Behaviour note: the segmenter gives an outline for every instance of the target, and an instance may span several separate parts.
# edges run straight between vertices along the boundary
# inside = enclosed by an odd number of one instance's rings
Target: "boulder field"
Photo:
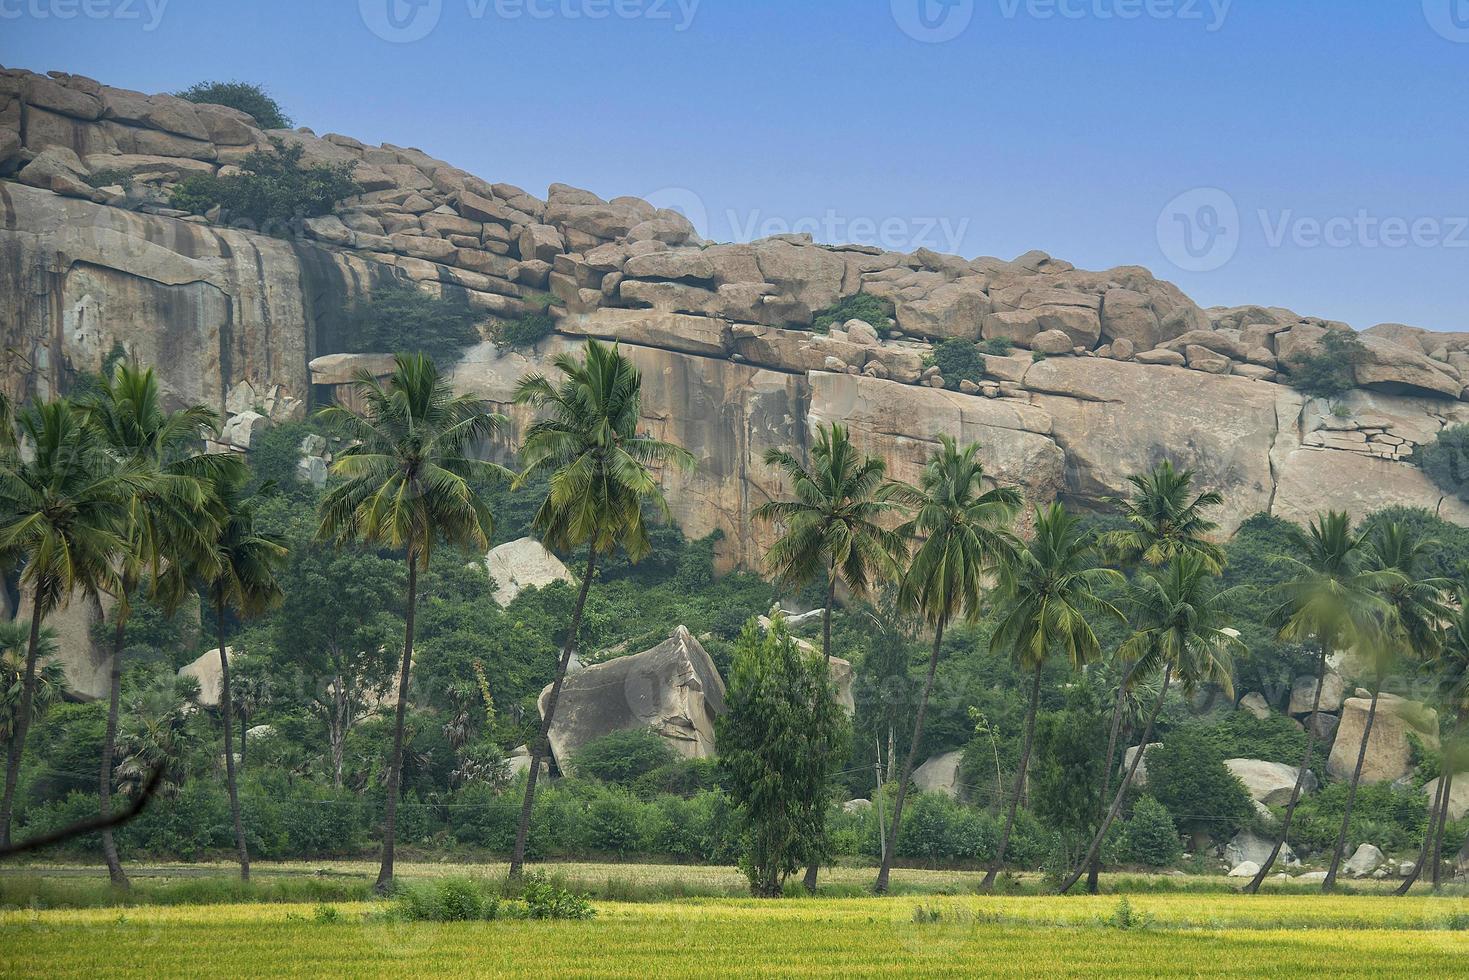
[[[691,536],[722,530],[720,568],[756,568],[773,532],[749,518],[754,507],[782,492],[779,476],[761,461],[769,447],[804,449],[818,423],[844,421],[862,449],[885,458],[894,477],[913,479],[940,434],[981,442],[989,473],[1039,503],[1057,498],[1087,508],[1126,491],[1126,477],[1170,457],[1225,494],[1224,530],[1261,511],[1299,521],[1328,506],[1360,513],[1394,504],[1436,507],[1450,520],[1469,521],[1469,508],[1441,494],[1407,458],[1446,425],[1469,421],[1462,372],[1469,371],[1469,337],[1386,323],[1363,332],[1357,389],[1328,406],[1281,383],[1280,366],[1348,326],[1270,306],[1202,309],[1175,287],[1136,265],[1089,272],[1038,251],[1007,260],[815,243],[798,234],[736,244],[708,243],[682,215],[631,197],[605,198],[566,184],[551,184],[544,198],[464,172],[417,149],[301,130],[264,132],[239,111],[114,88],[77,75],[0,69],[0,347],[6,351],[0,382],[16,398],[58,393],[120,349],[157,368],[172,403],[207,403],[227,417],[223,443],[244,451],[263,427],[305,416],[360,369],[386,371],[384,354],[348,354],[351,304],[391,281],[462,299],[484,313],[485,325],[538,310],[551,295],[556,332],[532,349],[502,350],[485,340],[451,369],[458,388],[484,396],[523,425],[526,412],[508,405],[515,380],[592,337],[618,340],[643,371],[646,426],[696,454],[696,472],[663,474],[675,518]],[[273,137],[303,145],[305,162],[351,163],[363,193],[274,236],[170,207],[169,190],[191,173],[228,175]],[[984,355],[982,378],[945,379],[928,357],[947,338],[1010,342],[1010,356]],[[891,318],[876,324],[853,318],[813,333],[817,315],[860,294],[893,304]]]

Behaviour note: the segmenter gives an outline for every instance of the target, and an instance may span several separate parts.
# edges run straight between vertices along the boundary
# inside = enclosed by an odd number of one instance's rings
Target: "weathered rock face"
[[[1380,696],[1362,770],[1361,782],[1368,784],[1397,780],[1411,770],[1411,752],[1410,733],[1430,748],[1438,747],[1438,722],[1436,712],[1420,703],[1385,693]],[[1339,725],[1327,766],[1329,773],[1336,778],[1349,779],[1355,768],[1370,705],[1369,698],[1353,697],[1344,701]]]
[[[1469,813],[1469,773],[1456,773],[1449,791],[1448,814],[1450,820],[1459,820]],[[1439,789],[1440,778],[1436,778],[1425,783],[1422,790],[1431,805]]]
[[[1233,868],[1245,862],[1252,862],[1255,866],[1255,872],[1270,857],[1275,843],[1274,839],[1267,840],[1248,831],[1242,831],[1234,836],[1224,848],[1224,861]],[[1284,844],[1277,858],[1284,865],[1288,865],[1296,861],[1295,854],[1289,844]]]
[[[179,669],[179,676],[195,678],[199,685],[197,704],[206,707],[217,707],[220,702],[223,677],[218,647],[203,653],[192,662]],[[233,663],[236,653],[233,648],[225,647],[225,656]]]
[[[588,742],[617,731],[651,727],[684,758],[705,758],[715,754],[714,718],[724,711],[724,684],[708,654],[686,628],[678,626],[670,638],[652,649],[587,667],[566,678],[549,735],[553,755],[563,772],[573,769],[576,752]],[[544,716],[550,685],[540,695],[540,709]]]
[[[963,750],[956,750],[936,755],[927,760],[912,773],[912,784],[920,791],[941,793],[952,798],[958,798],[961,794],[960,766],[962,762]]]
[[[526,537],[494,547],[486,555],[485,564],[491,578],[498,586],[492,597],[501,606],[509,605],[526,587],[543,588],[555,582],[575,583],[575,579],[561,561],[534,538]]]
[[[62,665],[67,696],[80,700],[106,699],[110,694],[110,650],[96,639],[93,629],[104,620],[104,605],[98,597],[75,595],[69,601],[43,618],[43,626],[54,633],[57,661]],[[17,615],[24,622],[28,622],[33,608],[28,594],[23,593]],[[105,608],[111,609],[110,599]]]
[[[1251,799],[1269,806],[1284,806],[1289,803],[1299,771],[1296,767],[1262,760],[1237,758],[1225,760],[1225,767],[1243,784]],[[1308,771],[1302,785],[1302,795],[1314,792],[1319,784],[1315,774]]]

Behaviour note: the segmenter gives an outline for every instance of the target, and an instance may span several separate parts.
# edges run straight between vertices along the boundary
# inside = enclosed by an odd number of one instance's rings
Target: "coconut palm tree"
[[[1355,800],[1380,697],[1381,686],[1390,665],[1401,656],[1427,661],[1436,656],[1443,643],[1442,624],[1452,613],[1443,600],[1443,592],[1453,584],[1442,578],[1420,577],[1425,550],[1437,543],[1419,534],[1401,522],[1388,521],[1377,525],[1367,534],[1365,546],[1365,568],[1389,576],[1379,585],[1383,605],[1381,627],[1368,646],[1375,667],[1368,713],[1362,731],[1355,767],[1348,788],[1341,824],[1322,891],[1333,889],[1348,836]]]
[[[241,821],[233,740],[233,698],[226,632],[226,613],[231,610],[241,619],[258,615],[282,600],[283,594],[276,575],[288,555],[282,540],[255,527],[255,508],[245,492],[245,476],[242,472],[234,478],[214,483],[211,510],[218,530],[202,572],[215,617],[217,644],[221,674],[219,706],[222,718],[227,785],[242,880],[249,880],[249,855]]]
[[[1161,671],[1161,681],[1135,754],[1084,858],[1059,889],[1064,894],[1091,865],[1122,806],[1175,676],[1189,697],[1203,684],[1217,684],[1232,696],[1232,657],[1247,651],[1229,624],[1230,608],[1242,589],[1219,590],[1213,565],[1202,552],[1186,551],[1177,554],[1164,569],[1148,572],[1129,588],[1125,606],[1133,632],[1118,653],[1124,661],[1136,664],[1139,676]]]
[[[437,541],[486,551],[494,527],[491,512],[475,485],[477,480],[509,476],[505,468],[474,458],[470,453],[504,429],[505,417],[488,412],[481,400],[453,394],[452,387],[425,354],[400,355],[385,386],[363,371],[353,385],[362,413],[338,405],[322,410],[322,418],[341,427],[354,442],[338,457],[331,470],[344,481],[327,492],[321,503],[320,539],[360,540],[404,551],[407,572],[404,643],[398,687],[392,756],[389,766],[381,864],[375,887],[380,893],[392,889],[397,808],[403,761],[403,738],[413,650],[418,574],[428,565]]]
[[[959,615],[972,622],[978,620],[989,581],[1013,558],[1019,546],[1009,529],[1022,500],[1012,488],[985,488],[978,443],[961,446],[950,436],[940,436],[940,446],[932,453],[921,476],[915,516],[898,531],[903,538],[915,537],[921,540],[899,587],[899,607],[920,614],[934,633],[924,688],[918,706],[912,739],[899,779],[892,820],[882,850],[883,858],[873,891],[883,894],[888,888],[891,865],[906,799],[921,742],[945,627]]]
[[[1036,510],[1034,536],[1003,568],[1005,602],[991,642],[991,652],[1007,651],[1021,671],[1031,674],[1031,688],[1021,752],[1006,819],[995,857],[980,887],[991,889],[1003,863],[1023,788],[1034,736],[1044,666],[1052,655],[1060,652],[1075,670],[1099,659],[1101,647],[1091,619],[1104,616],[1123,621],[1123,613],[1100,595],[1105,585],[1123,581],[1119,572],[1098,565],[1099,551],[1095,537],[1083,530],[1080,520],[1058,503]]]
[[[0,621],[0,741],[9,744],[17,732],[18,708],[22,693],[28,634],[26,625],[16,621]],[[55,633],[44,627],[40,634],[31,708],[31,723],[40,718],[51,705],[60,700],[65,690],[65,676],[61,664],[50,659],[56,652]]]
[[[186,568],[197,568],[210,553],[211,537],[217,531],[206,507],[215,481],[243,471],[243,459],[231,453],[196,454],[201,437],[217,428],[217,415],[201,404],[174,413],[165,410],[153,370],[139,370],[121,361],[79,406],[107,449],[121,463],[132,465],[146,478],[146,489],[128,499],[125,532],[128,545],[118,556],[113,597],[109,698],[99,777],[100,816],[109,817],[121,689],[122,661],[128,619],[141,584],[151,579],[154,594],[171,614],[188,594]],[[104,858],[113,884],[125,888],[129,884],[119,861],[111,829],[101,831]]]
[[[839,579],[854,595],[865,596],[873,580],[892,577],[896,572],[895,556],[904,549],[903,538],[877,522],[900,505],[893,497],[901,488],[885,479],[886,465],[880,458],[862,455],[850,441],[846,426],[837,423],[819,427],[809,470],[792,453],[776,448],[765,453],[765,464],[786,472],[795,500],[766,502],[752,513],[756,519],[777,522],[783,531],[765,557],[777,580],[798,588],[824,573],[827,583],[822,622],[822,654],[828,667],[831,659],[831,620]],[[805,888],[815,891],[820,861],[812,861],[805,876]]]
[[[114,562],[126,545],[126,503],[131,494],[144,488],[137,470],[119,466],[101,447],[100,440],[71,402],[59,400],[31,407],[20,415],[19,428],[30,449],[28,459],[9,451],[0,458],[0,554],[13,555],[25,563],[20,580],[30,599],[31,620],[14,737],[9,740],[4,793],[0,806],[0,846],[9,845],[15,788],[31,715],[43,617],[74,596],[92,599],[115,586]]]
[[[1381,596],[1384,586],[1398,575],[1364,569],[1365,542],[1362,536],[1353,532],[1348,514],[1333,511],[1316,516],[1305,531],[1293,527],[1289,535],[1296,554],[1276,556],[1276,561],[1292,572],[1292,578],[1276,587],[1277,600],[1266,620],[1283,640],[1302,643],[1314,641],[1317,646],[1317,667],[1311,715],[1318,712],[1328,657],[1337,650],[1369,645],[1377,634],[1387,605]],[[1276,844],[1255,876],[1244,888],[1245,893],[1257,893],[1287,838],[1315,747],[1316,725],[1307,725],[1307,739],[1297,778],[1279,828]]]
[[[650,466],[669,464],[692,470],[694,459],[686,450],[638,432],[642,375],[617,346],[589,340],[583,356],[561,353],[552,362],[562,376],[557,384],[541,374],[529,374],[519,381],[514,400],[536,408],[542,415],[527,430],[521,452],[524,469],[517,484],[545,471],[550,474],[548,493],[532,522],[545,544],[566,551],[586,547],[587,557],[570,623],[534,746],[509,871],[512,878],[521,876],[539,768],[549,753],[549,733],[569,663],[577,643],[585,603],[598,558],[621,546],[631,561],[640,560],[650,549],[642,507],[649,502],[665,517],[669,509]]]
[[[1128,498],[1108,500],[1118,506],[1128,527],[1105,533],[1102,537],[1103,545],[1109,553],[1128,565],[1144,564],[1155,568],[1163,566],[1181,554],[1194,553],[1202,556],[1213,572],[1218,573],[1224,565],[1224,553],[1220,547],[1208,540],[1208,536],[1218,530],[1219,524],[1205,516],[1205,511],[1223,505],[1222,495],[1214,490],[1192,495],[1193,472],[1188,469],[1177,469],[1166,459],[1147,474],[1133,474],[1127,479],[1134,489]]]

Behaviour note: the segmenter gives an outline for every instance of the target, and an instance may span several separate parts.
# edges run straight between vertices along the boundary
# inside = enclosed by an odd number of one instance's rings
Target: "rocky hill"
[[[547,291],[555,296],[556,333],[532,350],[503,352],[487,341],[471,348],[453,371],[457,385],[505,406],[516,379],[589,336],[618,339],[643,370],[648,427],[697,454],[697,473],[665,477],[678,521],[693,535],[723,529],[722,564],[755,566],[770,530],[751,524],[750,511],[781,488],[760,458],[768,447],[804,447],[818,422],[846,421],[865,450],[885,456],[895,476],[911,480],[938,434],[982,442],[990,473],[1037,501],[1059,497],[1086,506],[1123,491],[1126,477],[1170,456],[1226,495],[1228,530],[1259,510],[1298,520],[1328,506],[1363,512],[1396,503],[1441,508],[1445,518],[1469,521],[1469,508],[1440,494],[1406,458],[1447,424],[1468,421],[1469,336],[1384,324],[1364,331],[1357,389],[1329,406],[1278,382],[1279,361],[1317,348],[1327,331],[1351,328],[1275,307],[1204,308],[1139,266],[1090,273],[1036,251],[1010,261],[815,243],[800,235],[736,244],[706,243],[681,215],[626,196],[609,200],[565,184],[551,184],[544,200],[513,185],[487,182],[415,149],[302,130],[261,132],[243,112],[111,88],[81,76],[0,69],[0,326],[6,391],[20,397],[63,391],[78,372],[97,370],[117,345],[157,368],[177,402],[205,401],[231,417],[226,439],[243,449],[261,425],[301,415],[376,356],[344,354],[347,307],[393,280],[465,298],[493,321],[540,309]],[[352,162],[363,193],[288,235],[269,236],[170,208],[169,189],[192,173],[228,174],[273,136],[303,145],[305,162]],[[946,338],[1010,340],[1014,355],[985,357],[983,378],[956,385],[925,364],[934,344]],[[860,293],[893,303],[892,323],[849,321],[821,334],[810,329],[815,316]]]

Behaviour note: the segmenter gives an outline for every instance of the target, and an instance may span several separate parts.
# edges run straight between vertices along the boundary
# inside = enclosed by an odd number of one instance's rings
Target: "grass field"
[[[1469,976],[1469,901],[1462,897],[1271,895],[1248,897],[1226,892],[1133,893],[1122,916],[1119,895],[974,897],[968,873],[907,871],[901,880],[906,893],[883,899],[830,897],[765,901],[728,897],[596,902],[597,916],[590,921],[398,922],[384,917],[377,902],[315,900],[305,893],[246,904],[220,902],[221,893],[199,887],[193,903],[62,909],[40,900],[0,911],[0,976],[395,976],[410,975],[657,976],[785,974],[808,975],[1191,975],[1195,974]],[[653,895],[681,881],[688,890],[724,893],[741,885],[731,869],[569,864],[559,869],[566,881],[594,884],[601,894]],[[330,881],[356,889],[367,868],[334,866],[327,876],[303,865],[263,866],[262,882]],[[78,869],[31,868],[24,879],[6,871],[11,898],[23,882],[94,889],[98,883]],[[224,883],[223,868],[161,868],[162,877],[139,877],[138,893],[180,882]],[[415,864],[404,869],[410,879],[469,872],[488,879],[500,869]],[[870,878],[870,869],[839,869],[827,878],[840,890]]]

